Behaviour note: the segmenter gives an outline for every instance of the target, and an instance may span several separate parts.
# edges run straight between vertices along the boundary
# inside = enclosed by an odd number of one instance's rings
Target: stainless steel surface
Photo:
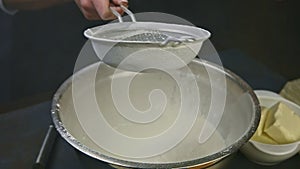
[[[226,105],[223,117],[216,131],[218,131],[224,139],[225,143],[224,147],[202,154],[196,154],[196,158],[184,151],[184,146],[189,144],[179,143],[183,145],[183,149],[180,149],[181,155],[186,153],[184,157],[185,160],[175,159],[171,159],[171,161],[160,161],[156,159],[131,159],[117,156],[104,150],[93,142],[84,131],[80,125],[73,108],[71,86],[73,77],[78,77],[84,82],[84,78],[88,78],[90,69],[100,68],[96,77],[96,82],[100,82],[110,77],[114,70],[101,62],[90,66],[82,70],[75,74],[60,87],[54,96],[51,110],[53,121],[57,129],[64,139],[77,149],[82,152],[92,157],[112,164],[129,167],[142,168],[171,168],[192,166],[200,164],[205,164],[217,159],[221,159],[229,155],[238,150],[254,133],[257,127],[260,116],[260,110],[258,100],[250,87],[241,79],[228,70],[223,71],[220,67],[211,63],[201,60],[194,59],[189,65],[189,68],[195,73],[200,75],[196,82],[201,83],[201,96],[204,101],[201,106],[205,109],[207,106],[210,95],[209,82],[206,69],[210,69],[215,71],[215,73],[225,74],[227,85]],[[198,147],[191,147],[194,149],[201,149],[201,145]],[[84,85],[82,89],[83,91],[86,85]],[[101,90],[102,86],[97,86]],[[180,145],[176,147],[179,149]]]

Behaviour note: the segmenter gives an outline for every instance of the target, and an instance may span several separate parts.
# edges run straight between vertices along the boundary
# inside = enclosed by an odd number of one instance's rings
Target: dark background
[[[26,104],[49,99],[62,82],[72,74],[74,64],[81,48],[86,40],[82,33],[86,28],[105,23],[100,21],[87,21],[74,3],[71,3],[51,8],[35,11],[21,11],[13,16],[9,16],[0,11],[0,75],[1,79],[0,88],[0,112],[4,112]],[[299,57],[300,49],[299,45],[300,43],[300,3],[296,0],[266,0],[262,1],[258,0],[245,1],[231,0],[188,0],[184,1],[172,0],[131,0],[129,4],[132,11],[137,12],[163,12],[173,14],[188,20],[198,26],[209,30],[212,34],[211,40],[218,52],[222,53],[224,51],[232,49],[237,49],[256,60],[260,62],[270,69],[278,73],[287,79],[300,78],[300,61]]]

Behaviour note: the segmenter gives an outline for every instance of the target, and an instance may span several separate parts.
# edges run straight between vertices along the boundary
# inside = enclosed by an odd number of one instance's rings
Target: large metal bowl
[[[221,105],[211,105],[211,95],[211,82],[208,74],[208,70],[218,75],[225,75],[226,87],[216,85],[217,91],[226,93],[226,97],[224,111],[223,115],[215,133],[221,138],[223,144],[219,146],[215,145],[216,140],[213,135],[206,143],[202,144],[191,143],[194,137],[199,138],[199,125],[195,124],[185,139],[182,141],[171,150],[162,155],[146,158],[128,158],[111,153],[105,150],[94,141],[86,131],[78,119],[78,108],[75,112],[74,100],[79,100],[79,108],[89,107],[89,98],[84,95],[90,86],[90,79],[95,79],[94,84],[95,96],[100,108],[112,126],[118,124],[119,117],[114,115],[115,111],[111,106],[110,90],[112,75],[116,75],[115,69],[101,62],[93,64],[79,71],[63,83],[54,96],[52,106],[52,115],[53,121],[57,129],[63,138],[75,148],[90,157],[115,165],[136,168],[176,168],[191,167],[199,165],[211,165],[238,150],[243,144],[249,140],[257,128],[260,117],[260,107],[257,98],[251,88],[240,78],[230,71],[221,69],[219,66],[203,60],[194,59],[188,66],[197,77],[196,81],[199,85],[199,91],[192,91],[200,93],[200,111],[206,111],[211,107],[217,107]],[[141,74],[141,77],[146,79],[141,81],[143,88],[139,87],[132,88],[139,91],[138,93],[152,86],[152,83],[161,84],[168,90],[172,86],[162,78],[154,79],[150,73]],[[93,113],[93,109],[85,109],[86,118],[94,119]],[[119,71],[116,77],[125,78],[131,73],[126,71]],[[138,101],[143,100],[142,95],[135,95],[133,100]],[[76,82],[77,87],[75,91],[73,88]],[[118,140],[110,140],[113,142],[118,142]],[[99,128],[95,130],[101,132]],[[165,127],[164,124],[160,127]],[[108,137],[104,134],[103,137]]]

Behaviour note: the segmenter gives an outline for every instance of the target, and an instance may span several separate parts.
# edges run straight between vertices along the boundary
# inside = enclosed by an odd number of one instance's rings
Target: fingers
[[[122,5],[126,7],[127,9],[128,7],[128,1],[126,0],[112,0],[112,1],[115,6],[112,7],[116,10],[116,11],[122,15],[123,15],[124,11],[121,7],[118,6]]]
[[[128,7],[128,1],[126,0],[112,0],[112,2],[116,5],[125,5],[123,6]]]
[[[101,18],[94,6],[91,0],[75,0],[76,3],[79,8],[85,17],[86,19],[91,20],[100,20]]]
[[[118,12],[122,15],[124,12],[120,5],[128,6],[128,1],[126,0],[113,0],[111,4],[109,0],[94,0],[92,1],[98,13],[103,20],[107,20],[114,19],[117,17],[111,12],[110,7],[112,7]]]
[[[117,17],[115,16],[114,16],[110,9],[110,7],[112,7],[118,12],[122,15],[124,12],[121,7],[118,7],[121,5],[128,6],[128,1],[126,0],[112,0],[112,4],[109,0],[75,0],[76,3],[82,12],[85,17],[90,20],[97,20],[101,19],[106,20],[114,19]]]
[[[104,20],[114,19],[115,17],[110,10],[110,1],[108,0],[92,0],[93,6],[94,4],[95,9],[101,18]]]

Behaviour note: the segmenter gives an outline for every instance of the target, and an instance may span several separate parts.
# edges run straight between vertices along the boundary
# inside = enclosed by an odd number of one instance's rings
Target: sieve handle
[[[126,13],[129,15],[132,21],[132,22],[136,22],[136,19],[133,13],[127,8],[123,5],[120,5],[120,6],[124,11]]]
[[[121,24],[123,21],[122,17],[114,8],[110,7],[110,8],[112,12],[118,19]]]
[[[132,22],[136,22],[136,19],[133,13],[127,8],[123,5],[120,5],[120,6],[124,11],[126,13],[129,15],[132,21]],[[123,21],[122,17],[114,8],[110,7],[110,8],[112,12],[118,19],[121,24]]]

